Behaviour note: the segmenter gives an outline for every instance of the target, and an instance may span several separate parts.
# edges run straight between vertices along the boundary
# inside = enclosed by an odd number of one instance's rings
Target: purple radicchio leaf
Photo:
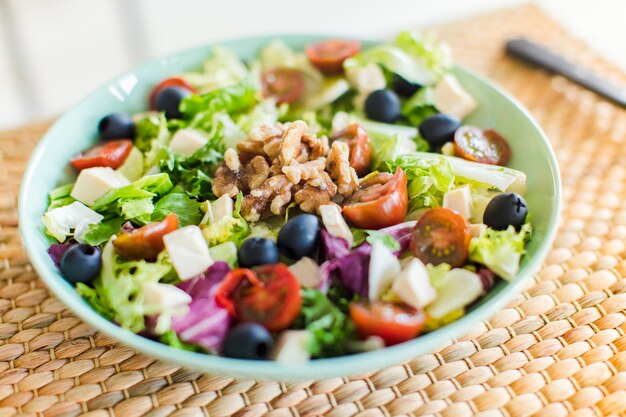
[[[488,292],[495,284],[496,274],[490,269],[486,267],[479,267],[477,274],[480,278],[483,289],[484,292]]]
[[[77,243],[73,242],[56,243],[52,244],[48,249],[48,253],[57,268],[60,270],[61,260],[66,251]]]
[[[124,223],[121,228],[120,233],[130,233],[137,229],[130,221],[128,221]]]
[[[224,278],[230,269],[225,262],[216,262],[202,275],[183,282],[177,285],[192,297],[188,312],[185,316],[172,318],[172,328],[183,341],[199,345],[214,353],[218,353],[230,326],[230,319],[227,311],[216,303],[215,295],[218,285]]]

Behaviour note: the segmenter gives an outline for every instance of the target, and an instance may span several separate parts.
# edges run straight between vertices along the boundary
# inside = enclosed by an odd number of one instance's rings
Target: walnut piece
[[[309,180],[318,177],[325,167],[325,158],[318,158],[320,159],[313,160],[303,163],[299,163],[293,160],[289,166],[282,167],[282,171],[293,184],[297,184],[304,180]]]
[[[289,165],[293,159],[295,159],[301,152],[301,140],[303,135],[307,129],[307,124],[300,120],[290,123],[282,137],[283,141],[279,156],[280,162],[284,165]]]
[[[303,187],[295,193],[294,197],[295,201],[303,211],[315,214],[320,206],[332,203],[332,198],[337,192],[337,187],[333,182],[329,175],[323,170],[318,177],[307,181]]]
[[[216,171],[213,178],[212,191],[218,197],[226,194],[233,198],[240,192],[246,193],[259,187],[262,183],[268,179],[270,172],[270,168],[263,156],[256,156],[242,167],[242,164],[237,154],[233,155],[227,151],[225,154],[225,161]],[[231,167],[238,167],[234,171]]]
[[[329,152],[326,166],[331,178],[337,181],[338,185],[338,192],[345,197],[350,196],[358,187],[358,177],[354,169],[350,166],[349,157],[349,148],[346,143],[339,141],[334,141]]]
[[[230,148],[225,151],[224,156],[224,161],[226,165],[231,171],[238,172],[240,168],[241,164],[237,153],[234,149]]]
[[[329,149],[329,139],[325,136],[318,137],[314,135],[306,133],[302,137],[302,142],[307,145],[310,150],[309,158],[312,160],[327,156]]]
[[[244,218],[248,221],[255,222],[272,214],[279,215],[284,214],[286,207],[291,201],[292,197],[291,190],[293,185],[285,175],[276,175],[265,180],[261,186],[253,190],[243,198],[241,212]]]

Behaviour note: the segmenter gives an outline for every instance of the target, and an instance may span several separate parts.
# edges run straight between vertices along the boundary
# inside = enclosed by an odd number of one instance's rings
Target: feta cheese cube
[[[378,241],[373,242],[371,252],[369,270],[369,285],[368,298],[372,301],[380,299],[381,297],[391,285],[394,279],[401,271],[400,263],[394,254],[388,249],[386,245]]]
[[[452,209],[462,215],[465,219],[469,219],[472,214],[472,196],[469,186],[463,186],[444,193],[443,201],[443,207]]]
[[[289,269],[297,279],[302,287],[307,288],[318,288],[320,283],[319,266],[315,261],[308,257],[304,257],[289,267]]]
[[[218,199],[211,203],[211,210],[213,217],[212,222],[216,222],[222,219],[227,218],[233,218],[233,200],[229,195],[225,194],[218,198]]]
[[[465,307],[474,301],[484,293],[482,282],[479,276],[475,273],[466,269],[460,268],[454,268],[446,273],[437,288],[437,298],[427,307],[426,311],[429,316],[436,319],[441,318],[454,311]]]
[[[351,68],[347,70],[346,75],[349,82],[358,92],[368,94],[376,90],[384,89],[386,85],[385,77],[379,65],[375,63],[371,63],[363,67],[357,68]]]
[[[167,311],[191,303],[192,299],[190,295],[174,285],[152,282],[147,282],[143,284],[142,291],[144,298],[143,305],[153,313]]]
[[[461,85],[454,75],[450,74],[445,74],[440,80],[435,87],[434,94],[435,107],[443,113],[449,114],[457,117],[463,119],[475,110],[478,104],[474,99]]]
[[[470,230],[472,237],[479,237],[487,230],[487,226],[484,224],[470,224]]]
[[[208,138],[201,132],[194,129],[187,128],[178,130],[173,136],[169,146],[172,151],[179,153],[186,157],[188,157],[201,148],[208,142]]]
[[[71,234],[71,230],[74,229],[74,233],[77,240],[82,243],[82,237],[89,225],[99,223],[104,217],[82,203],[77,201],[66,206],[60,207],[50,210],[43,215],[43,222],[49,234],[56,238],[60,242],[64,242],[67,236]]]
[[[81,170],[70,194],[70,196],[90,207],[97,199],[113,189],[119,188],[130,184],[129,180],[122,174],[109,167],[94,167]]]
[[[325,228],[332,236],[345,239],[351,248],[353,241],[353,236],[341,213],[341,209],[336,204],[330,204],[326,205],[320,206],[318,210]]]
[[[425,307],[436,299],[437,295],[435,288],[431,285],[429,273],[424,264],[419,259],[414,258],[407,264],[394,281],[392,285],[392,289],[396,295],[402,299],[406,304],[420,309]]]
[[[308,346],[310,335],[307,330],[285,330],[280,336],[272,354],[272,359],[284,364],[300,364],[308,362],[310,359],[310,354],[308,348]]]
[[[165,246],[175,270],[181,280],[186,280],[201,274],[209,267],[213,264],[207,244],[199,227],[194,225],[190,225],[176,230],[165,235],[163,239]]]

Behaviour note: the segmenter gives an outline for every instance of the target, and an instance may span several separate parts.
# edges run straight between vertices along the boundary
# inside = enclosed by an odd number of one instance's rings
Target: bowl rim
[[[309,41],[331,37],[323,34],[293,34],[235,37],[197,46],[149,60],[122,73],[97,88],[61,116],[44,134],[33,151],[22,179],[18,203],[19,230],[31,264],[51,292],[65,304],[75,315],[106,335],[136,350],[167,362],[174,362],[182,366],[207,372],[238,377],[287,381],[350,375],[375,368],[379,368],[402,363],[412,358],[433,352],[448,342],[466,333],[470,326],[487,319],[503,307],[539,269],[549,250],[556,235],[560,217],[562,200],[561,179],[555,154],[545,133],[530,113],[519,101],[490,81],[465,68],[455,66],[454,70],[477,81],[485,87],[490,88],[514,105],[538,132],[548,155],[547,159],[555,200],[554,210],[549,217],[549,227],[534,255],[506,287],[487,302],[451,323],[435,331],[401,344],[373,351],[331,358],[319,359],[302,364],[283,364],[272,361],[253,361],[228,358],[178,349],[144,337],[122,328],[98,314],[94,309],[77,301],[83,300],[74,289],[60,280],[50,268],[49,261],[29,243],[34,229],[20,226],[29,222],[27,210],[29,188],[35,180],[34,174],[59,126],[73,117],[73,113],[100,91],[125,76],[137,71],[145,71],[161,62],[175,60],[180,56],[196,53],[226,42],[239,42],[280,39],[286,40],[305,39]],[[365,43],[373,42],[365,39],[357,39]]]

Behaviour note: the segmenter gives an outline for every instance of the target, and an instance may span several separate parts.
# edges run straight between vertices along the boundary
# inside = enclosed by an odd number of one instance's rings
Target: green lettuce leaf
[[[164,333],[160,335],[159,340],[163,343],[176,348],[194,352],[208,353],[207,350],[200,346],[182,341],[178,336],[175,331],[169,330]]]
[[[200,91],[207,91],[230,86],[241,82],[248,74],[248,69],[241,59],[231,51],[222,47],[215,47],[212,51],[211,57],[205,61],[201,71],[187,73],[182,76],[186,81]]]
[[[440,207],[443,202],[443,197],[446,192],[454,188],[455,175],[448,161],[443,157],[439,157],[438,161],[434,163],[413,159],[407,160],[404,156],[387,162],[387,167],[390,172],[394,172],[399,167],[404,170],[408,178],[409,208],[410,212],[426,207]]]
[[[244,240],[250,233],[250,228],[246,220],[242,217],[240,213],[243,196],[241,192],[237,197],[232,217],[225,217],[213,223],[204,226],[202,230],[205,238],[210,247],[224,243],[228,241],[234,242],[238,247],[242,244]]]
[[[308,348],[313,358],[319,358],[337,356],[343,355],[347,353],[347,341],[356,339],[354,326],[348,315],[343,312],[336,306],[319,290],[307,288],[301,289],[302,299],[302,305],[301,310],[294,324],[294,328],[301,329],[305,329],[311,334],[310,341]]]
[[[188,127],[202,129],[208,132],[212,132],[215,128],[214,115],[221,112],[231,115],[249,110],[257,103],[257,89],[250,80],[246,80],[241,83],[211,91],[201,95],[194,94],[183,100],[180,105],[180,109],[188,123]]]
[[[48,198],[49,198],[49,205],[46,211],[59,207],[62,207],[70,204],[77,200],[69,196],[74,186],[74,183],[70,183],[56,188],[50,191]]]
[[[429,87],[424,87],[419,90],[402,105],[402,113],[409,121],[412,126],[418,126],[425,118],[438,113],[435,107],[433,90]]]
[[[530,223],[526,223],[519,232],[512,226],[505,230],[499,231],[488,228],[481,236],[472,238],[470,242],[469,253],[470,251],[469,260],[485,265],[502,278],[508,280],[512,279],[519,270],[519,266],[521,257],[525,252],[525,243],[531,237],[532,229]]]
[[[126,220],[130,220],[137,224],[145,224],[149,222],[152,213],[154,209],[153,199],[162,197],[172,189],[173,185],[169,177],[166,173],[152,175],[146,176],[126,186],[111,190],[96,200],[93,204],[92,209],[102,214],[113,216],[121,216]]]
[[[123,224],[126,223],[124,217],[119,216],[103,221],[97,224],[90,225],[86,233],[83,238],[88,245],[96,246],[108,241],[112,236],[119,233]]]
[[[168,194],[155,203],[152,215],[152,221],[162,221],[168,214],[172,213],[177,214],[179,226],[182,227],[189,225],[198,225],[202,219],[203,214],[201,210],[201,203],[196,200],[191,198],[185,193],[181,187],[177,186]]]
[[[147,282],[157,282],[172,272],[172,267],[164,251],[154,263],[143,261],[125,261],[116,255],[112,240],[105,245],[102,256],[102,270],[100,276],[95,279],[92,288],[85,285],[77,285],[77,291],[100,313],[117,323],[122,327],[137,333],[144,329],[144,317],[145,313],[143,293],[143,284]]]
[[[438,41],[434,32],[429,32],[422,34],[409,31],[403,31],[395,38],[395,45],[397,46],[417,60],[434,76],[435,80],[439,79],[452,65],[452,56],[451,51],[448,46]]]

